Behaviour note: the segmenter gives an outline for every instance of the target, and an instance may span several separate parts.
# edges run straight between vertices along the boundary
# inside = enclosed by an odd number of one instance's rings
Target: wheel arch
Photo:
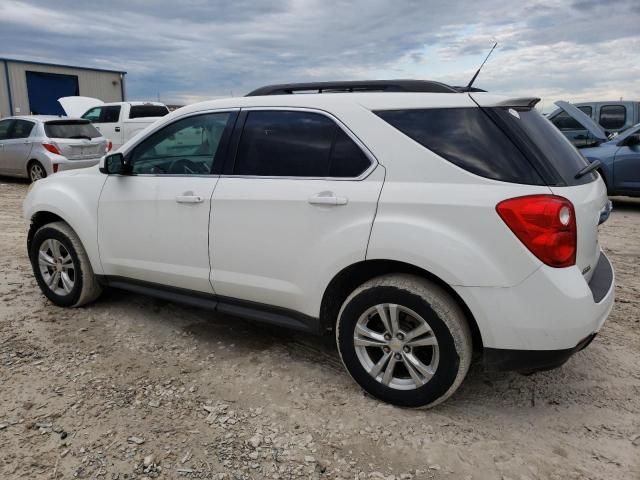
[[[477,323],[470,309],[456,291],[447,283],[439,277],[424,269],[408,263],[394,260],[373,259],[361,261],[350,265],[344,268],[332,278],[325,290],[322,298],[320,310],[320,323],[323,329],[327,331],[333,330],[335,320],[343,303],[353,290],[365,282],[380,275],[396,273],[410,273],[429,280],[441,287],[451,296],[462,309],[471,331],[474,348],[481,350],[483,346],[482,337]]]

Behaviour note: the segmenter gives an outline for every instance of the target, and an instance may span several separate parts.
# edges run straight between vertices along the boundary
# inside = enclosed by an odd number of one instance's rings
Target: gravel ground
[[[575,355],[562,369],[530,376],[487,373],[476,362],[458,393],[434,410],[406,410],[388,406],[364,395],[343,370],[331,339],[311,337],[123,292],[111,291],[94,304],[74,311],[55,307],[38,292],[25,252],[26,226],[21,217],[21,204],[28,186],[22,182],[0,179],[0,479],[81,478],[114,479],[174,478],[230,479],[234,478],[457,479],[640,479],[640,201],[620,199],[610,220],[602,229],[602,242],[617,270],[617,299],[612,315],[590,348]]]

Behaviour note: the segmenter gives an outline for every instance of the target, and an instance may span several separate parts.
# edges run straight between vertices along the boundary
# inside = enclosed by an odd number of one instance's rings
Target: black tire
[[[463,311],[453,298],[439,286],[421,277],[405,274],[392,274],[375,278],[361,285],[346,299],[339,313],[336,328],[336,340],[341,358],[350,375],[366,392],[379,399],[392,404],[405,407],[430,407],[442,402],[454,393],[465,377],[470,365],[472,354],[472,344],[471,333]],[[421,386],[417,383],[409,389],[393,388],[382,383],[382,378],[374,378],[359,359],[354,338],[354,334],[358,320],[374,307],[381,304],[394,304],[421,317],[425,320],[431,330],[427,335],[434,336],[437,341],[437,363],[432,377]],[[410,381],[409,368],[396,365],[391,371],[395,373],[398,368],[406,372],[407,381],[401,378],[399,382]],[[395,354],[386,347],[390,354],[407,361],[402,352]],[[435,350],[430,354],[436,356],[435,347],[415,347]],[[418,356],[417,350],[409,348],[412,356]],[[374,355],[379,347],[371,347]],[[404,376],[401,370],[397,376]],[[380,358],[384,355],[380,349]]]
[[[33,271],[38,284],[44,295],[56,305],[64,307],[78,307],[86,304],[98,298],[102,290],[96,279],[87,255],[76,233],[65,222],[55,222],[40,227],[34,235],[29,253]],[[70,256],[73,267],[73,286],[68,293],[61,292],[61,280],[56,283],[56,291],[47,284],[39,260],[40,248],[49,240],[57,241],[62,245],[64,256]],[[56,272],[54,267],[43,267],[49,272]]]
[[[36,161],[37,160],[32,160],[28,165],[27,170],[28,178],[32,183],[40,179],[46,178],[47,174],[45,169],[40,162]]]

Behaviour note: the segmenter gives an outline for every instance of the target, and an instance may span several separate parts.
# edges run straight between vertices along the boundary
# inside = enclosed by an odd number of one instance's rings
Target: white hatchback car
[[[482,354],[487,367],[528,372],[556,367],[590,342],[606,320],[614,301],[614,270],[598,244],[598,225],[608,217],[610,206],[602,180],[558,130],[533,108],[538,99],[510,99],[482,93],[465,93],[433,81],[381,81],[285,85],[262,88],[248,96],[200,103],[174,111],[105,159],[99,168],[70,172],[36,183],[24,202],[24,215],[29,222],[28,249],[36,278],[44,294],[58,306],[80,306],[97,298],[103,286],[121,288],[314,333],[334,332],[343,363],[355,381],[376,398],[402,406],[433,406],[453,394],[467,373],[474,349]]]

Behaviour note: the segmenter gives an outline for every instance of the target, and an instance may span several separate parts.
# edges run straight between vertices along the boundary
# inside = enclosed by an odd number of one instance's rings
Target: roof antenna
[[[463,91],[470,92],[472,87],[472,86],[484,65],[496,47],[498,43],[496,41],[493,46],[478,69],[473,76],[469,83],[465,88]]]

